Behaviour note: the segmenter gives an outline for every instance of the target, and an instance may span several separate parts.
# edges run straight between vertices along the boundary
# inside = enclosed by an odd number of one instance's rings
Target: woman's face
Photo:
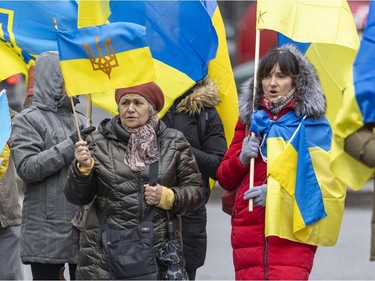
[[[150,117],[149,104],[145,98],[138,94],[127,94],[123,96],[120,100],[119,105],[119,113],[122,125],[131,128],[136,128],[145,125]]]
[[[287,76],[285,75],[280,71],[279,64],[276,64],[270,73],[263,78],[261,82],[262,82],[262,85],[265,97],[271,102],[275,102],[277,98],[281,96],[284,96],[292,89],[293,85],[293,81],[291,76]]]

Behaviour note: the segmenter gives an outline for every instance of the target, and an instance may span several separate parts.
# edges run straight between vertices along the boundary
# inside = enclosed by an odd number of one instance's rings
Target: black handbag
[[[147,206],[143,221],[133,228],[125,230],[117,230],[109,228],[102,210],[96,205],[96,212],[102,233],[102,240],[103,246],[108,254],[109,260],[109,270],[111,279],[132,280],[157,280],[159,277],[159,270],[154,249],[154,241],[153,218],[155,211],[155,206]],[[156,185],[157,180],[158,162],[156,161],[150,165],[150,185]]]

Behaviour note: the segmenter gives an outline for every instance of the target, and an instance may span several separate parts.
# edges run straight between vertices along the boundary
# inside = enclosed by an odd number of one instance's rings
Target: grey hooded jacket
[[[77,263],[79,246],[79,231],[72,226],[71,221],[79,207],[68,202],[64,196],[63,187],[71,163],[74,158],[74,142],[68,137],[76,131],[75,123],[69,98],[63,91],[63,80],[57,52],[48,52],[39,56],[36,62],[34,95],[32,106],[24,110],[14,117],[11,138],[11,150],[17,173],[24,182],[25,191],[22,214],[21,239],[21,258],[23,263],[35,262],[40,263]],[[78,113],[79,124],[84,124],[85,118]]]

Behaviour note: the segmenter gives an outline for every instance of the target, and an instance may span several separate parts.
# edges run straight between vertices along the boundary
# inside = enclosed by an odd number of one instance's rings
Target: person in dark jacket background
[[[345,151],[357,160],[367,166],[371,168],[375,168],[375,135],[373,132],[373,128],[375,124],[371,123],[367,123],[361,128],[357,131],[350,135],[345,139],[345,143],[344,147]],[[371,222],[371,237],[370,260],[375,262],[375,190],[373,193],[372,217]],[[374,183],[374,191],[375,189],[375,179],[371,178]]]
[[[182,132],[192,147],[192,151],[202,175],[205,198],[201,205],[194,213],[188,214],[182,216],[182,230],[183,246],[185,261],[185,266],[190,280],[195,280],[196,272],[198,268],[204,265],[206,255],[207,243],[207,235],[206,231],[207,217],[206,204],[210,196],[210,187],[209,178],[216,179],[216,171],[227,148],[223,125],[215,106],[220,103],[220,99],[217,86],[213,81],[207,77],[197,83],[194,87],[177,99],[162,119],[167,127],[174,128]]]
[[[109,228],[125,230],[135,227],[142,219],[148,205],[157,206],[153,217],[154,233],[154,248],[156,252],[167,239],[167,215],[165,210],[170,210],[176,226],[177,238],[181,244],[180,221],[180,215],[193,212],[201,203],[203,199],[202,181],[197,164],[192,154],[190,145],[180,131],[167,128],[163,122],[159,120],[157,113],[161,110],[164,104],[164,97],[162,91],[156,83],[151,82],[131,87],[116,89],[115,98],[118,105],[119,114],[111,119],[106,119],[101,122],[97,131],[87,138],[87,142],[83,141],[77,141],[75,151],[76,160],[72,164],[65,186],[65,196],[71,202],[78,205],[85,205],[94,200],[93,207],[88,210],[86,222],[83,229],[81,242],[79,263],[77,269],[77,278],[89,280],[103,280],[111,278],[110,267],[108,263],[108,255],[101,245],[101,233],[96,213],[96,208],[100,209],[106,218]],[[158,160],[159,168],[157,186],[148,185],[150,165]],[[159,263],[160,274],[166,270],[165,266]]]
[[[15,165],[17,173],[24,182],[24,198],[22,212],[21,237],[21,259],[24,264],[30,264],[34,280],[53,280],[60,279],[64,271],[64,264],[69,263],[70,280],[75,279],[75,270],[78,260],[79,238],[79,231],[70,222],[80,208],[68,202],[64,196],[63,187],[71,163],[74,158],[74,143],[78,140],[78,136],[70,98],[67,95],[61,70],[58,53],[50,51],[42,54],[37,58],[35,66],[35,80],[33,101],[31,106],[19,113],[13,118],[11,138],[11,152]],[[77,112],[78,124],[83,126],[86,122],[86,118]],[[83,138],[95,128],[86,128],[80,133]]]

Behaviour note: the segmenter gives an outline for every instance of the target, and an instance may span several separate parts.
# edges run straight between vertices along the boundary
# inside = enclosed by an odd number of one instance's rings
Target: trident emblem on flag
[[[96,57],[92,48],[89,44],[85,42],[84,45],[85,50],[88,57],[91,63],[92,67],[94,71],[99,70],[100,70],[107,74],[110,80],[110,76],[112,68],[119,66],[116,56],[111,42],[109,37],[105,39],[104,45],[106,53],[106,56],[104,56],[99,44],[99,36],[96,36],[95,43],[99,56],[98,58]]]

